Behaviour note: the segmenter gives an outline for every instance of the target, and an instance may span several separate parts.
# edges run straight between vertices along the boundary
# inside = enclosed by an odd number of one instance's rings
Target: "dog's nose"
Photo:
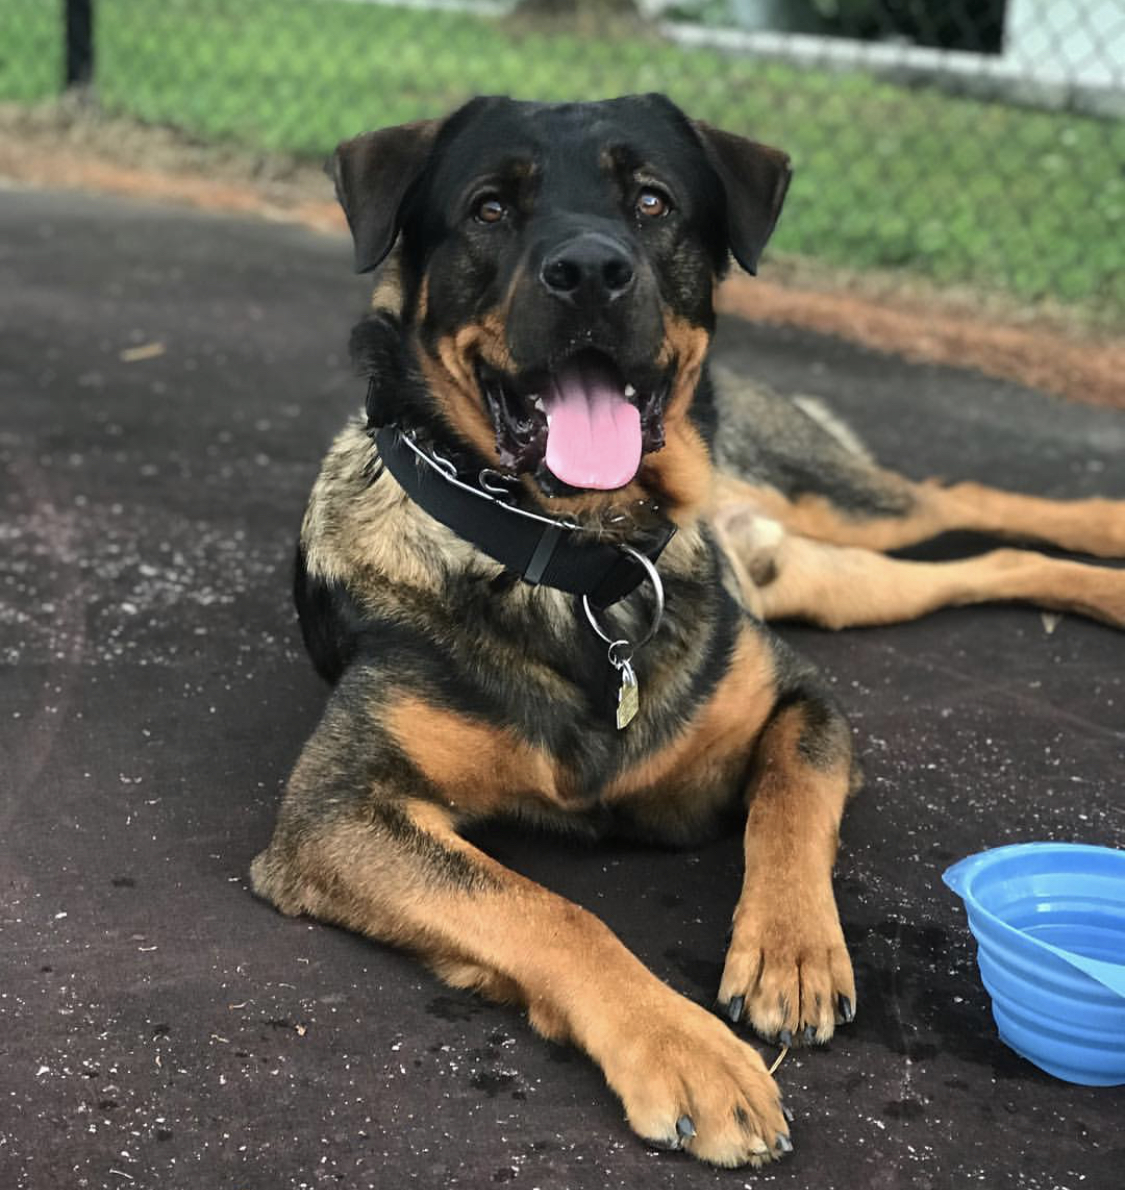
[[[606,304],[626,294],[633,287],[635,272],[630,255],[624,246],[608,236],[590,231],[575,238],[548,254],[541,267],[540,278],[546,289],[554,296],[570,304],[591,303]]]

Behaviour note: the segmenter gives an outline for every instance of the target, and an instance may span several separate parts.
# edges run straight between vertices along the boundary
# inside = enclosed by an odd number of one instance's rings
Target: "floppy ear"
[[[701,121],[694,121],[693,125],[701,140],[707,156],[723,183],[726,195],[728,238],[731,251],[738,262],[748,273],[756,274],[758,260],[777,222],[792,174],[789,156],[781,151],[715,128]]]
[[[345,213],[354,240],[356,272],[372,271],[388,254],[400,230],[402,207],[408,193],[425,168],[441,120],[424,120],[366,133],[338,145],[330,164],[338,199]]]

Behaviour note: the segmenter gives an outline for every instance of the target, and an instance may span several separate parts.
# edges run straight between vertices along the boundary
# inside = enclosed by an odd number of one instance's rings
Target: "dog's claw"
[[[850,998],[842,994],[838,998],[838,1004],[840,1016],[843,1023],[851,1023],[854,1019],[855,1015],[855,1011]]]
[[[792,1152],[794,1147],[789,1137],[783,1134],[778,1134],[776,1140],[775,1147],[778,1152],[785,1154]]]
[[[786,1047],[791,1047],[793,1042],[792,1034],[789,1029],[782,1029],[777,1036],[777,1041],[779,1045]]]
[[[677,1133],[681,1140],[685,1140],[693,1138],[696,1134],[696,1130],[690,1117],[685,1115],[677,1121],[676,1128]]]
[[[816,1027],[809,1025],[805,1027],[803,1034],[803,1039],[805,1043],[810,1045],[814,1043],[816,1038]]]
[[[727,1006],[727,1015],[729,1020],[733,1023],[737,1023],[741,1020],[743,1012],[745,1000],[744,996],[738,995],[731,998]]]
[[[792,1124],[794,1120],[794,1114],[784,1103],[779,1102],[778,1106],[787,1123]]]

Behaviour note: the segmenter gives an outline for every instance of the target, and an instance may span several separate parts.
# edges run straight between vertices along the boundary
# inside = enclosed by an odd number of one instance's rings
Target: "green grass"
[[[203,139],[233,140],[263,150],[319,155],[361,129],[444,112],[478,91],[544,99],[591,98],[653,88],[666,91],[692,114],[788,149],[796,162],[796,178],[774,247],[852,268],[901,266],[943,282],[1001,287],[1023,300],[1050,298],[1099,308],[1113,317],[1125,313],[1125,124],[958,99],[925,89],[905,89],[864,76],[806,70],[640,40],[600,39],[518,30],[467,15],[390,8],[331,0],[98,0],[97,92],[105,109],[154,123],[173,124]],[[0,22],[0,99],[33,100],[57,93],[60,64],[59,5],[53,0],[5,0]]]

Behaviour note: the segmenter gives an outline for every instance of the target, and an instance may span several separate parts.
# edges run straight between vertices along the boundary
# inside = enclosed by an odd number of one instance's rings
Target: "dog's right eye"
[[[635,210],[637,215],[649,219],[658,219],[666,215],[671,209],[671,200],[662,190],[651,186],[646,186],[640,190],[635,201]]]
[[[509,209],[505,203],[495,195],[486,195],[477,199],[474,204],[473,211],[474,218],[479,222],[487,224],[493,224],[501,222],[509,214]]]

